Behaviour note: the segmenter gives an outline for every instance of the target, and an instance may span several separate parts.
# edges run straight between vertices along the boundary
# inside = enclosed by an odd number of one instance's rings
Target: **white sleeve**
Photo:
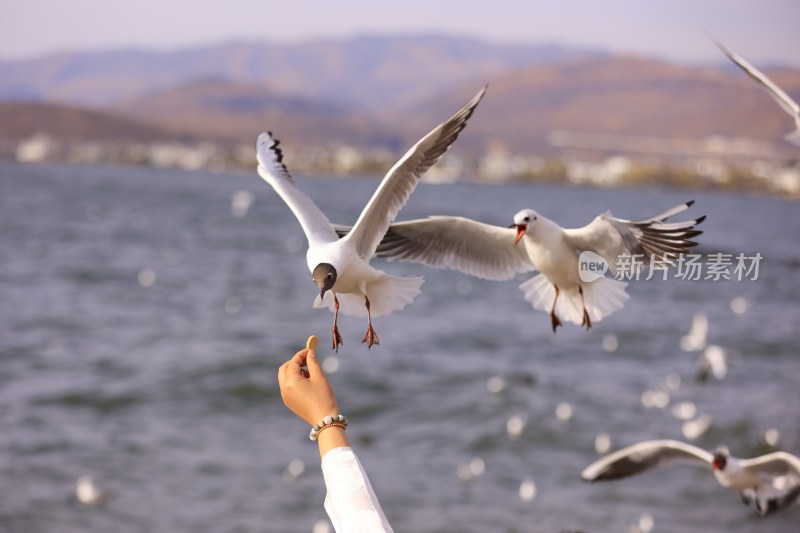
[[[393,531],[387,520],[373,491],[367,475],[351,447],[340,447],[329,451],[322,459],[321,464],[327,491],[324,507],[337,533],[372,532],[392,533]]]

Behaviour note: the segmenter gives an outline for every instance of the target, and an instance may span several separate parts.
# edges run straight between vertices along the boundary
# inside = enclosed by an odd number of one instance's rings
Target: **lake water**
[[[624,218],[645,217],[694,197],[698,201],[689,214],[707,214],[699,252],[763,255],[756,281],[640,281],[631,284],[627,306],[587,332],[571,324],[552,334],[547,314],[533,311],[513,282],[487,282],[411,264],[375,261],[390,274],[427,276],[422,293],[406,310],[374,320],[382,344],[369,350],[359,343],[367,324],[361,319],[342,317],[343,350],[326,360],[342,409],[352,422],[348,433],[397,532],[627,531],[651,518],[654,531],[759,532],[791,530],[800,520],[800,506],[759,519],[704,468],[679,465],[620,482],[589,485],[579,481],[579,472],[597,457],[595,437],[607,433],[613,449],[654,437],[686,440],[671,408],[689,401],[713,423],[694,443],[708,449],[724,442],[737,457],[773,451],[763,435],[769,430],[777,448],[800,454],[800,248],[800,205],[778,199],[654,189],[614,190],[528,185],[422,184],[398,219],[454,213],[505,226],[517,210],[529,206],[567,226],[583,225],[607,208]],[[316,446],[307,439],[308,428],[283,407],[277,387],[276,369],[314,333],[328,346],[332,314],[311,306],[316,291],[305,265],[305,242],[298,224],[280,199],[255,175],[222,175],[137,169],[1,164],[0,173],[0,532],[299,532],[324,531],[323,486]],[[338,223],[353,223],[378,181],[298,178],[298,184]],[[698,310],[708,314],[710,341],[739,353],[726,381],[692,382],[698,354],[680,350],[680,341]],[[89,509],[74,502],[75,480],[86,474],[114,495],[106,505]],[[231,200],[236,191],[250,191],[255,199],[245,217],[232,216]],[[641,399],[646,390],[669,392],[668,408],[644,407]],[[507,435],[507,421],[514,416],[519,433],[516,439]],[[603,339],[614,335],[618,350],[604,351]],[[736,314],[729,303],[734,299],[747,310]]]

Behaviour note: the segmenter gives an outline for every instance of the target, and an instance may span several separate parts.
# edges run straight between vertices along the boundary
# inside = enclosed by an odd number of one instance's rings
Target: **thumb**
[[[309,375],[312,377],[320,376],[324,378],[325,376],[321,366],[317,358],[316,351],[314,350],[308,350],[306,358],[306,365],[309,371]]]

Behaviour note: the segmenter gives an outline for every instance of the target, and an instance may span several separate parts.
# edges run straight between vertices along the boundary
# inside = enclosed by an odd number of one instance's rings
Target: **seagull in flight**
[[[583,253],[590,252],[602,268],[616,274],[618,261],[624,256],[636,259],[637,265],[646,266],[652,261],[669,261],[697,244],[692,239],[703,232],[694,228],[706,217],[668,224],[667,219],[684,211],[692,205],[692,200],[644,220],[632,221],[614,217],[610,212],[599,215],[588,225],[575,229],[565,229],[532,209],[525,209],[514,215],[512,225],[508,227],[495,226],[462,217],[438,216],[392,224],[377,249],[377,256],[395,260],[418,262],[431,267],[452,269],[470,275],[489,280],[509,280],[517,274],[538,270],[540,274],[522,283],[519,287],[536,310],[549,311],[553,332],[562,324],[561,318],[590,329],[592,324],[622,308],[629,297],[625,290],[628,283],[597,274],[585,282],[580,272]],[[340,233],[346,234],[347,228],[340,228]]]
[[[607,455],[586,467],[580,477],[587,482],[616,480],[640,474],[660,466],[679,462],[708,465],[721,486],[740,492],[744,504],[755,503],[756,513],[763,515],[782,508],[796,501],[800,495],[800,459],[792,454],[780,451],[749,459],[741,459],[731,456],[726,448],[721,447],[711,452],[683,442],[672,440],[652,440],[638,443]]]
[[[706,347],[698,360],[698,367],[695,376],[695,381],[702,383],[706,383],[709,377],[712,376],[719,381],[724,380],[727,375],[729,365],[733,363],[738,359],[735,353],[720,346],[712,344]]]
[[[370,348],[380,342],[372,324],[372,317],[390,313],[405,307],[420,293],[423,277],[407,278],[391,276],[370,266],[370,260],[389,226],[412,193],[424,174],[445,152],[457,138],[485,93],[485,86],[471,100],[448,119],[423,137],[390,169],[365,207],[349,234],[341,240],[327,217],[306,194],[299,190],[282,161],[283,155],[271,133],[261,133],[256,144],[259,175],[273,187],[295,215],[302,227],[308,240],[307,265],[319,290],[319,298],[314,300],[314,307],[329,307],[334,313],[332,332],[332,348],[337,351],[342,341],[337,325],[339,311],[346,315],[367,316],[368,328],[362,341]]]
[[[707,346],[708,332],[709,325],[707,315],[703,312],[696,312],[693,317],[689,332],[681,338],[680,345],[684,351],[698,351],[702,350]]]
[[[778,104],[781,108],[789,114],[794,119],[795,125],[795,130],[791,132],[784,137],[788,142],[800,146],[800,105],[778,86],[765,75],[740,56],[734,53],[718,41],[714,40],[716,45],[723,53],[752,79],[758,83]]]

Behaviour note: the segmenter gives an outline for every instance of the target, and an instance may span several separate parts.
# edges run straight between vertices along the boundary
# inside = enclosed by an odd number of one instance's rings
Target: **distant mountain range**
[[[268,88],[275,93],[374,110],[383,107],[396,108],[434,95],[443,88],[477,78],[487,78],[504,71],[576,57],[603,57],[601,52],[575,50],[557,46],[499,45],[472,39],[431,35],[386,37],[364,36],[338,40],[317,40],[296,44],[250,43],[241,42],[173,52],[130,50],[53,55],[20,62],[0,62],[0,99],[54,101],[92,107],[106,107],[201,80],[213,79]]]
[[[123,51],[55,55],[19,62],[0,62],[0,136],[2,140],[39,132],[63,136],[80,125],[81,137],[118,138],[185,139],[250,143],[260,131],[271,129],[286,143],[381,146],[400,151],[452,112],[486,83],[490,84],[487,95],[456,148],[483,151],[489,146],[501,146],[515,152],[536,153],[550,149],[549,136],[557,130],[611,134],[694,138],[717,134],[778,141],[791,127],[791,120],[758,87],[721,57],[718,65],[702,66],[677,65],[649,58],[616,56],[596,50],[577,50],[557,46],[499,45],[472,39],[431,35],[309,41],[301,44],[237,43],[175,52]],[[800,70],[773,68],[764,70],[787,91],[800,101]]]

